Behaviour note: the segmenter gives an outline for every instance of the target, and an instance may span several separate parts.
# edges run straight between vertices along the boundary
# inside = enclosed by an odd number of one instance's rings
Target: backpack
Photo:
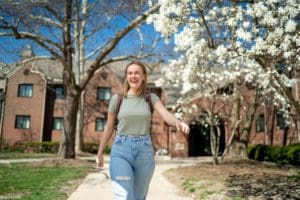
[[[120,109],[120,107],[122,103],[123,99],[123,95],[118,93],[117,96],[116,112],[115,128],[115,130],[117,129],[118,121],[117,117]],[[145,98],[145,99],[149,106],[151,114],[152,115],[154,109],[151,101],[151,97],[150,92],[147,92]],[[151,120],[150,124],[153,124],[152,123],[152,117],[151,115]],[[151,125],[150,126],[150,135],[151,133]]]

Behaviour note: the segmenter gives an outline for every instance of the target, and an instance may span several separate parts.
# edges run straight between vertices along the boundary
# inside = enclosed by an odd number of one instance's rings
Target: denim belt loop
[[[123,144],[126,140],[126,135],[125,135],[120,138],[122,138],[122,142]]]

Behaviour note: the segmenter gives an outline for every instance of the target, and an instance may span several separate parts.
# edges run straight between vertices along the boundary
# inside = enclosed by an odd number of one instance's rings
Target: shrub
[[[247,150],[247,154],[249,159],[254,159],[255,152],[256,148],[257,145],[252,145],[254,146],[248,146]]]
[[[42,142],[40,149],[40,152],[43,153],[58,153],[59,147],[59,142]]]
[[[106,154],[110,154],[111,150],[112,149],[108,146],[106,146],[104,150],[105,155]]]
[[[23,152],[30,153],[57,153],[58,151],[59,146],[59,142],[38,142],[33,141],[29,142],[17,142],[13,145],[10,145],[6,143],[2,143],[1,146],[1,150],[5,152],[14,152],[25,153]]]
[[[274,146],[270,147],[267,155],[269,156],[265,159],[271,162],[276,162],[280,160],[282,149],[282,147],[277,146]]]
[[[25,151],[29,152],[40,153],[57,153],[59,148],[59,142],[50,142],[46,141],[48,142],[28,142],[24,143],[25,149]]]
[[[290,164],[300,166],[300,144],[294,144],[296,145],[292,145],[288,146],[290,147],[287,152],[287,160],[288,160]]]
[[[267,154],[267,145],[260,145],[260,144],[256,146],[254,155],[254,159],[260,161],[264,161]]]
[[[84,143],[82,149],[85,153],[86,152],[94,154],[97,154],[98,150],[98,148],[99,144],[90,142],[91,143]],[[110,152],[111,148],[108,146],[106,146],[105,150],[104,148],[104,153],[106,154],[110,154]]]
[[[97,154],[98,148],[98,144],[90,142],[88,143],[84,143],[82,147],[82,151],[94,154]]]
[[[8,152],[13,152],[24,153],[24,149],[25,149],[23,144],[21,142],[17,142],[13,145],[9,145],[8,143],[3,145],[2,148],[3,151]]]
[[[282,147],[276,146],[270,146],[264,145],[258,144],[260,145],[249,146],[247,149],[248,158],[253,159],[260,161],[268,161],[280,164],[288,164],[300,166],[300,144],[294,144]]]

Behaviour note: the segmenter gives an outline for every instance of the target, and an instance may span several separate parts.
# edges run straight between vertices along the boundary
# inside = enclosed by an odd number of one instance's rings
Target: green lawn
[[[27,153],[11,152],[2,152],[4,151],[0,152],[0,159],[15,159],[32,158],[37,158],[54,157],[58,156],[56,154],[44,153]]]
[[[62,187],[66,188],[71,183],[68,183],[69,180],[82,178],[86,176],[90,167],[85,166],[77,167],[76,166],[70,167],[57,167],[37,166],[26,164],[13,164],[5,165],[1,164],[0,167],[0,199],[5,199],[40,200],[58,200],[67,199],[67,195]],[[17,197],[21,196],[21,198]]]

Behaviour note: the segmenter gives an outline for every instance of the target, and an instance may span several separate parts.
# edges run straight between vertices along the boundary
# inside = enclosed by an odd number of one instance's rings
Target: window
[[[29,129],[30,127],[30,116],[21,115],[17,115],[16,117],[15,126],[16,129]]]
[[[56,85],[55,88],[55,99],[64,99],[65,97],[64,91],[64,87],[60,85]]]
[[[220,95],[232,95],[233,93],[233,84],[231,83],[223,87],[217,89],[217,94]]]
[[[256,122],[256,132],[264,132],[265,130],[265,119],[263,114],[261,114],[257,117]]]
[[[53,121],[53,130],[62,130],[63,128],[63,118],[59,117],[55,117]]]
[[[5,94],[3,90],[4,89],[0,89],[0,101],[3,101],[5,98]]]
[[[285,129],[287,126],[288,128],[288,126],[285,120],[286,120],[283,115],[283,112],[278,111],[276,116],[277,120],[277,128],[281,129]]]
[[[31,84],[19,84],[18,89],[18,97],[32,97],[32,95],[33,85]]]
[[[97,90],[97,99],[100,100],[109,100],[111,97],[111,88],[107,87],[98,87]]]
[[[104,130],[106,123],[106,119],[102,118],[96,118],[96,131],[104,131]]]

